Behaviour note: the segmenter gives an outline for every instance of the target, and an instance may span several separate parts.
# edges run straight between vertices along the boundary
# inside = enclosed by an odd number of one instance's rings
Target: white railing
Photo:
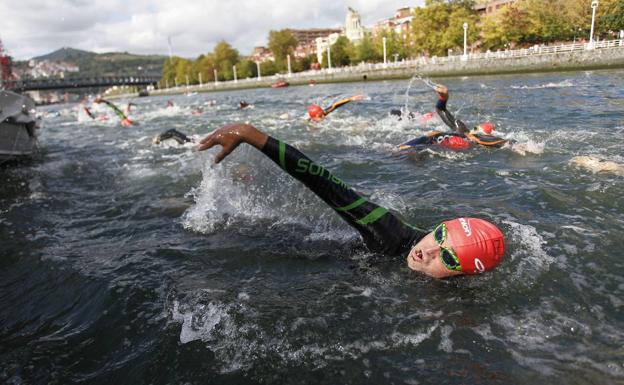
[[[606,49],[613,48],[624,48],[624,39],[601,41],[593,42],[593,47],[588,43],[576,43],[546,46],[538,45],[528,48],[492,52],[474,53],[466,55],[451,55],[444,57],[422,57],[414,59],[383,63],[361,63],[355,66],[350,66],[327,69],[305,71],[289,74],[278,74],[270,76],[262,76],[262,80],[255,78],[238,79],[237,81],[221,81],[217,83],[208,83],[201,85],[183,85],[169,88],[169,90],[185,90],[190,92],[208,89],[229,88],[240,83],[248,85],[260,82],[265,83],[283,79],[299,79],[312,80],[322,75],[336,75],[354,73],[363,74],[367,71],[375,70],[407,68],[426,65],[485,60],[513,58],[555,54],[565,52]]]

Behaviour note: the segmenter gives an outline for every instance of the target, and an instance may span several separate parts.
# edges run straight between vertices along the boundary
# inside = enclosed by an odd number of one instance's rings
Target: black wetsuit
[[[501,147],[508,143],[512,143],[514,142],[492,135],[474,132],[467,128],[465,124],[460,120],[455,118],[446,108],[447,100],[440,98],[436,104],[436,111],[445,124],[451,128],[455,132],[465,137],[472,142],[485,146],[492,147]]]
[[[372,251],[394,256],[407,255],[414,244],[425,236],[427,232],[409,224],[383,207],[369,201],[360,195],[323,167],[315,163],[302,153],[289,145],[270,136],[262,151],[285,171],[301,182],[324,201],[361,234],[367,247]]]
[[[163,133],[158,136],[159,141],[163,141],[169,139],[174,139],[178,144],[182,144],[190,142],[194,142],[194,140],[188,136],[174,129],[171,129]]]
[[[402,144],[401,146],[424,146],[438,144],[442,144],[444,141],[453,136],[464,138],[464,135],[456,132],[445,132],[433,131],[424,136],[419,137],[411,140]]]
[[[415,119],[416,115],[411,112],[406,113],[408,114],[403,114],[403,111],[399,109],[391,109],[390,111],[390,115],[393,116],[397,117],[399,121],[403,119],[404,115],[408,120],[412,120]]]

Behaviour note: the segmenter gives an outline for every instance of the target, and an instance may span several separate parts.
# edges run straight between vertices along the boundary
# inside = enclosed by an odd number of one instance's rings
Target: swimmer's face
[[[153,138],[152,142],[154,145],[158,145],[160,144],[160,140],[158,136],[157,136]]]
[[[444,265],[440,256],[441,251],[440,246],[451,248],[453,247],[453,239],[451,231],[448,233],[444,241],[441,246],[434,240],[433,231],[419,241],[411,250],[407,257],[407,261],[408,267],[412,270],[420,272],[435,278],[444,278],[463,274],[461,271],[451,270]]]

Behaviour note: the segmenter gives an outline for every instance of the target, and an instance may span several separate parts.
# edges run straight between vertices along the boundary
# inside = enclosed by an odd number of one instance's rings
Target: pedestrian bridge
[[[63,89],[67,90],[71,89],[95,87],[128,86],[141,86],[156,85],[161,78],[153,76],[138,76],[136,77],[105,77],[83,78],[30,79],[28,80],[7,82],[3,84],[4,88],[21,92],[25,91],[46,90],[59,90]]]

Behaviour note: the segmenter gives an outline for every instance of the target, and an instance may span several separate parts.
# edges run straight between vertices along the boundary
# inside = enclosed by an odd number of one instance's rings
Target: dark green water
[[[405,105],[421,115],[434,109],[435,93],[416,80],[406,97],[407,81],[331,85],[172,97],[175,107],[167,109],[165,98],[137,99],[133,117],[142,124],[132,129],[86,120],[75,106],[64,106],[61,117],[48,118],[40,139],[42,156],[32,164],[0,169],[0,384],[472,384],[603,384],[624,382],[624,257],[624,175],[571,165],[572,157],[588,155],[624,164],[624,70],[555,74],[443,79],[452,91],[449,108],[469,124],[485,120],[497,122],[500,132],[523,143],[528,151],[475,149],[461,153],[430,151],[416,158],[394,153],[391,147],[442,125],[393,120],[387,114],[390,108]],[[256,151],[243,146],[220,166],[211,165],[214,152],[196,153],[191,146],[151,146],[151,137],[169,128],[200,135],[231,121],[247,121],[296,146],[361,192],[426,227],[457,216],[479,216],[496,222],[506,232],[508,249],[504,262],[496,271],[477,277],[437,281],[407,270],[403,259],[381,261],[361,248],[358,236],[318,199]],[[323,102],[362,92],[368,99],[341,108],[316,127],[301,119],[309,102]],[[214,98],[218,105],[204,107],[204,115],[192,116],[191,109]],[[235,108],[241,98],[255,104],[253,109],[240,111]]]

